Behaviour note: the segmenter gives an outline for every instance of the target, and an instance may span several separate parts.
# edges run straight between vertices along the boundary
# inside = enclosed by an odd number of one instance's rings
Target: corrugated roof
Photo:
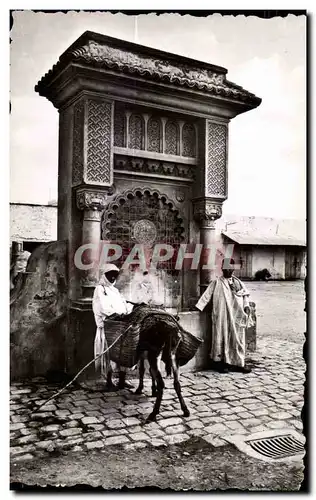
[[[226,231],[221,233],[238,244],[255,245],[259,245],[292,246],[301,246],[305,247],[306,243],[303,239],[299,239],[295,237],[291,236],[287,236],[275,234],[260,234],[252,232],[248,233],[232,231]]]

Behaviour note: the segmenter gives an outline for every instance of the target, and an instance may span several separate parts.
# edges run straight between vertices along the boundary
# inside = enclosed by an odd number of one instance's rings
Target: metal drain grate
[[[266,457],[273,459],[277,459],[289,457],[299,454],[304,453],[304,445],[294,437],[290,434],[285,434],[287,435],[282,435],[258,439],[250,440],[246,440],[245,443],[251,446],[254,451]]]

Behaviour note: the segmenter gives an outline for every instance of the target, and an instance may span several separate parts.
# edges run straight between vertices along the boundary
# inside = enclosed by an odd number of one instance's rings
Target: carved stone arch
[[[147,126],[147,150],[153,152],[162,153],[162,122],[160,118],[155,116],[151,116],[148,121]]]
[[[130,233],[131,219],[135,222],[139,220],[151,221],[155,223],[159,226],[161,219],[167,216],[169,223],[173,223],[174,227],[166,228],[170,232],[164,236],[158,226],[157,235],[158,239],[163,239],[157,243],[173,242],[178,245],[185,240],[185,228],[184,219],[181,215],[174,202],[165,194],[161,193],[158,189],[143,187],[137,187],[125,191],[117,195],[105,208],[101,223],[101,232],[103,240],[109,240],[113,241],[113,230],[111,233],[111,226],[113,226],[115,215],[119,215],[120,219],[115,221],[122,228],[118,230],[117,236],[117,240],[124,240],[124,234],[127,240]],[[129,208],[127,220],[124,220],[124,215],[118,213],[120,207],[127,204]],[[132,200],[142,200],[143,210],[137,210],[137,207],[133,207]]]
[[[180,154],[179,125],[175,120],[171,120],[169,119],[165,125],[165,149],[164,153],[167,154],[174,155],[178,155]]]
[[[142,115],[134,113],[130,115],[129,120],[128,148],[138,150],[144,150],[145,144],[145,126],[144,119]]]

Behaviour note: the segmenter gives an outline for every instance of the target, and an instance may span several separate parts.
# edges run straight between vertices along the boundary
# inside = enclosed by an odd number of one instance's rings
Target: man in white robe
[[[222,276],[212,281],[195,306],[202,312],[208,304],[210,307],[212,322],[212,334],[210,354],[210,359],[214,368],[221,372],[236,371],[248,374],[251,370],[245,366],[245,352],[246,348],[245,335],[245,329],[253,325],[250,315],[249,298],[249,293],[242,282],[238,278],[233,275],[233,270],[230,266],[234,264],[234,260],[224,260],[222,266]]]
[[[119,291],[115,286],[116,280],[120,270],[113,264],[107,264],[104,269],[104,273],[94,291],[92,307],[97,328],[96,333],[94,347],[94,353],[95,357],[102,353],[107,347],[106,333],[104,327],[104,322],[106,318],[113,318],[117,315],[126,315],[131,313],[133,309],[133,304],[126,301]],[[108,353],[97,359],[95,365],[97,373],[100,373],[102,378],[107,377],[107,388],[110,390],[115,388],[112,382],[112,367]],[[124,367],[119,367],[119,389],[126,387],[132,387],[125,379],[126,373]]]

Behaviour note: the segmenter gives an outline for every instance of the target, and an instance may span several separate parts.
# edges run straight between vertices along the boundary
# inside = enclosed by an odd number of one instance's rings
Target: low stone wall
[[[194,358],[181,368],[181,371],[194,371],[202,369],[207,366],[208,354],[210,349],[211,331],[211,320],[210,315],[204,312],[194,311],[188,312],[180,312],[179,315],[180,319],[179,321],[182,327],[194,335],[202,338],[203,342],[199,348]]]

